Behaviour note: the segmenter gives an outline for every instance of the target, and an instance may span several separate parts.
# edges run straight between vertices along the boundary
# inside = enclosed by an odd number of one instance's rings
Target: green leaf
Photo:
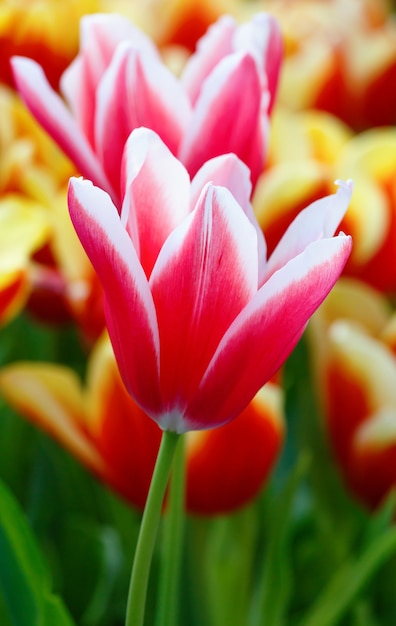
[[[212,520],[208,536],[205,569],[205,577],[207,584],[207,593],[210,622],[215,626],[241,626],[246,624],[246,616],[248,609],[254,559],[256,554],[255,549],[255,544],[257,532],[257,519],[255,507],[248,507],[232,515],[222,517]]]
[[[389,528],[393,526],[396,510],[396,491],[392,489],[378,510],[372,512],[368,520],[365,530],[365,541],[366,545],[371,544],[374,539],[385,532]]]
[[[65,520],[58,537],[60,562],[62,579],[61,583],[62,593],[79,624],[96,626],[104,615],[122,562],[122,549],[118,536],[111,527],[99,525],[87,517],[80,515],[69,515]]]
[[[9,620],[12,626],[64,626],[72,626],[72,622],[62,604],[60,600],[56,599],[51,592],[50,579],[31,531],[18,504],[4,485],[0,482],[0,591],[9,614]]]
[[[396,553],[396,528],[392,528],[375,539],[356,561],[347,563],[336,572],[306,617],[302,621],[300,626],[334,626],[352,605],[357,596],[385,561]]]
[[[290,555],[288,551],[291,526],[291,512],[295,496],[302,479],[307,470],[308,464],[308,457],[304,455],[300,459],[273,507],[272,506],[269,532],[267,538],[266,551],[262,574],[256,602],[253,613],[253,625],[258,626],[279,626],[283,623],[291,590]]]
[[[45,599],[44,609],[41,624],[43,626],[75,626],[68,612],[67,612],[61,599],[53,594],[49,594]]]

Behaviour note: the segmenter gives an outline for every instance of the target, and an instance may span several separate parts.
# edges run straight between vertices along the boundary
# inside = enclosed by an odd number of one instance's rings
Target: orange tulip
[[[388,293],[396,293],[396,158],[396,132],[394,128],[379,128],[366,131],[350,139],[340,152],[337,165],[337,172],[347,172],[355,181],[355,195],[343,226],[354,235],[354,249],[345,270],[345,274],[361,279],[381,291]]]
[[[316,372],[318,372],[324,419],[331,446],[347,485],[358,498],[371,507],[378,506],[396,484],[396,370],[395,335],[396,319],[387,302],[376,292],[361,282],[341,279],[327,300],[312,319],[309,333]]]
[[[0,373],[0,389],[5,399],[28,420],[38,425],[63,445],[92,472],[140,510],[144,506],[161,437],[161,430],[133,401],[122,384],[107,337],[103,337],[97,344],[90,357],[86,385],[82,386],[76,374],[65,366],[40,363],[19,363],[7,366]],[[231,424],[212,431],[188,433],[186,437],[187,489],[186,500],[188,510],[196,514],[213,515],[231,511],[244,505],[256,496],[267,480],[278,456],[282,443],[284,430],[281,403],[282,394],[279,385],[269,383],[257,395],[244,412]]]
[[[389,10],[389,4],[384,0],[326,0],[301,0],[291,2],[287,0],[267,0],[263,6],[278,18],[284,35],[286,54],[279,97],[281,103],[294,110],[316,108],[332,113],[357,130],[379,125],[395,124],[396,118],[396,25]]]
[[[260,177],[253,196],[254,209],[266,237],[269,253],[273,250],[285,227],[290,224],[303,205],[317,199],[330,191],[336,178],[348,176],[354,180],[354,192],[347,212],[340,226],[341,230],[350,233],[353,239],[353,250],[342,274],[360,279],[384,293],[396,294],[396,132],[394,128],[374,128],[357,134],[335,117],[319,111],[292,113],[279,107],[273,117],[268,166]]]
[[[133,8],[137,22],[156,42],[160,47],[172,45],[182,46],[190,52],[194,51],[198,40],[207,30],[210,25],[225,14],[236,15],[239,11],[239,3],[234,0],[219,0],[215,3],[208,0],[201,0],[197,2],[193,0],[160,0],[154,3],[144,3],[136,0],[129,3]],[[120,4],[120,10],[124,13],[123,8]]]
[[[45,66],[49,79],[53,85],[57,86],[61,74],[77,52],[78,46],[78,32],[79,20],[83,14],[97,10],[99,3],[95,0],[64,0],[60,3],[56,0],[25,0],[13,1],[7,0],[1,3],[0,12],[0,81],[13,86],[13,81],[9,63],[11,56],[15,54],[23,54],[34,58]]]

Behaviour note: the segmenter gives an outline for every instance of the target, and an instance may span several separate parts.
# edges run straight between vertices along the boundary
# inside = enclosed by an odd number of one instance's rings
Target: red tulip
[[[107,325],[121,374],[129,393],[162,428],[179,432],[211,428],[227,423],[242,411],[257,392],[279,368],[299,340],[309,318],[330,291],[343,268],[351,250],[351,238],[342,234],[332,237],[350,201],[351,186],[341,182],[338,192],[310,206],[296,218],[267,262],[264,253],[264,240],[247,199],[248,185],[246,167],[231,154],[207,163],[190,185],[187,171],[151,130],[139,129],[132,133],[126,147],[123,163],[124,198],[121,216],[107,193],[80,179],[71,179],[69,190],[69,208],[74,227],[104,287]],[[233,189],[238,202],[226,187],[216,186],[218,182]]]

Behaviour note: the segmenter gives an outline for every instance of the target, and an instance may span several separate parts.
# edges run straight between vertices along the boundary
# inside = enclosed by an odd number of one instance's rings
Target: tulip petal
[[[367,414],[371,411],[376,411],[383,405],[396,406],[396,362],[393,354],[384,344],[366,334],[359,326],[355,326],[350,322],[338,320],[330,327],[329,336],[332,354],[337,360],[337,368],[344,374],[345,378],[349,378],[355,381],[357,386],[364,390],[367,404]]]
[[[209,160],[200,168],[191,183],[191,207],[194,208],[198,199],[200,192],[207,182],[211,182],[217,186],[224,186],[230,191],[249,219],[255,228],[257,235],[258,254],[259,264],[259,284],[263,281],[266,263],[266,242],[261,228],[254,213],[250,200],[252,187],[249,170],[245,164],[233,153],[229,153]]]
[[[0,325],[4,325],[21,311],[26,303],[31,287],[28,266],[26,260],[12,260],[11,265],[15,264],[14,267],[10,266],[9,260],[0,258]]]
[[[127,142],[124,154],[122,171],[123,187],[128,190],[122,210],[121,219],[133,241],[146,275],[150,275],[159,252],[165,240],[172,231],[189,213],[190,191],[190,179],[186,170],[154,132],[143,127],[133,131]]]
[[[152,416],[156,415],[161,409],[159,390],[159,340],[155,309],[147,280],[140,264],[134,247],[120,220],[117,210],[106,193],[93,186],[90,182],[71,178],[68,197],[70,215],[79,238],[99,277],[105,293],[105,312],[109,333],[123,380],[128,390],[138,403]]]
[[[171,414],[162,418],[161,427],[180,432],[192,428],[183,418],[183,413],[190,396],[194,394],[202,376],[224,332],[255,293],[257,288],[257,243],[254,229],[230,193],[224,188],[208,185],[203,191],[196,209],[169,237],[161,251],[151,276],[150,283],[157,312],[161,346],[161,386],[165,405]]]
[[[157,424],[147,416],[129,395],[122,382],[108,337],[104,335],[96,344],[90,355],[87,373],[86,401],[87,407],[87,420],[95,436],[97,449],[105,463],[107,472],[106,477],[107,482],[135,506],[144,509],[161,437],[161,431]]]
[[[222,186],[228,189],[245,212],[248,213],[252,187],[250,179],[250,172],[246,165],[233,153],[229,153],[207,160],[198,171],[191,182],[191,208],[194,208],[200,195],[201,191],[205,185],[210,182],[217,186]]]
[[[184,68],[181,79],[185,89],[189,95],[191,103],[194,105],[199,95],[204,81],[222,58],[232,53],[232,41],[236,27],[236,22],[230,15],[224,15],[213,24],[209,28],[203,37],[198,41],[196,51],[188,60]]]
[[[206,81],[196,104],[189,127],[184,136],[179,151],[179,156],[192,177],[204,163],[209,159],[228,152],[233,152],[250,167],[252,182],[254,186],[263,167],[266,144],[267,118],[262,109],[262,95],[260,80],[254,59],[248,54],[237,53],[224,58],[216,67]]]
[[[106,177],[101,165],[87,140],[73,117],[62,100],[49,84],[41,67],[35,62],[29,59],[21,57],[14,57],[11,61],[15,81],[19,92],[29,110],[46,131],[72,161],[83,175],[92,180],[98,185],[112,193],[112,188]]]
[[[263,87],[267,87],[269,100],[268,111],[271,111],[274,101],[274,97],[276,93],[283,53],[283,45],[281,32],[277,21],[274,17],[267,13],[259,13],[254,16],[252,20],[239,26],[235,34],[234,42],[235,50],[249,51],[255,59],[262,77]]]
[[[233,421],[220,428],[197,432],[188,433],[186,439],[187,475],[186,506],[190,512],[202,515],[224,514],[244,505],[255,497],[267,479],[278,456],[283,439],[284,430],[281,389],[276,385],[269,383],[260,390],[242,413]]]
[[[109,66],[102,79],[98,89],[96,105],[95,134],[95,146],[100,158],[106,165],[107,174],[115,186],[120,184],[119,177],[121,158],[126,139],[133,129],[144,126],[157,132],[172,152],[176,153],[182,136],[191,114],[189,102],[177,78],[161,63],[156,61],[154,57],[143,53],[128,42],[124,42],[118,47]]]
[[[251,398],[264,383],[270,379],[290,353],[300,338],[310,317],[330,291],[342,270],[351,251],[351,238],[344,235],[335,238],[314,242],[301,254],[275,273],[240,314],[223,337],[198,390],[196,397],[187,410],[189,418],[198,428],[213,427],[227,422],[243,410]]]
[[[84,420],[84,409],[81,385],[76,375],[69,369],[55,364],[33,363],[19,363],[4,367],[0,373],[0,385],[1,393],[14,408],[33,423],[38,425],[50,435],[65,446],[68,450],[93,471],[99,474],[103,473],[103,462],[95,448],[95,444],[88,434]]]
[[[119,43],[125,40],[133,41],[134,45],[151,52],[152,54],[157,55],[156,49],[149,38],[140,30],[133,26],[129,19],[116,14],[107,13],[107,14],[84,15],[80,23],[80,34],[81,48],[77,57],[61,76],[61,91],[65,96],[73,113],[91,144],[94,145],[94,129],[96,90],[108,65]]]
[[[353,187],[350,181],[346,183],[338,181],[340,186],[336,193],[315,201],[297,215],[274,250],[268,261],[266,271],[266,281],[278,269],[302,252],[310,242],[332,236],[336,230],[344,216],[350,202]]]

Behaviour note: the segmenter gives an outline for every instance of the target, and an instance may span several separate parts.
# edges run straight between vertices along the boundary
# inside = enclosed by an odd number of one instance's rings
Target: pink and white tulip
[[[208,162],[191,182],[186,169],[152,131],[137,128],[131,135],[125,149],[122,168],[123,200],[121,216],[107,193],[85,180],[72,178],[69,187],[69,209],[76,231],[103,285],[107,325],[121,374],[129,393],[162,428],[179,432],[216,427],[229,421],[241,412],[259,389],[271,378],[299,340],[310,317],[326,296],[342,271],[351,249],[351,238],[343,234],[332,237],[348,206],[352,189],[350,183],[341,183],[337,193],[315,203],[303,211],[289,228],[270,258],[266,260],[265,243],[249,203],[250,187],[248,169],[233,155],[226,155]]]
[[[64,100],[50,86],[41,67],[34,60],[14,56],[12,63],[15,81],[20,94],[33,115],[75,164],[80,173],[110,193],[117,204],[120,198],[120,166],[125,143],[132,129],[142,126],[153,129],[193,175],[210,158],[233,151],[249,166],[254,184],[262,170],[266,154],[269,112],[275,95],[282,55],[282,43],[279,29],[273,17],[263,13],[256,16],[250,23],[238,26],[231,16],[224,16],[210,28],[186,66],[180,80],[165,66],[151,40],[123,17],[116,15],[86,15],[81,22],[81,52],[62,76],[60,85]]]

